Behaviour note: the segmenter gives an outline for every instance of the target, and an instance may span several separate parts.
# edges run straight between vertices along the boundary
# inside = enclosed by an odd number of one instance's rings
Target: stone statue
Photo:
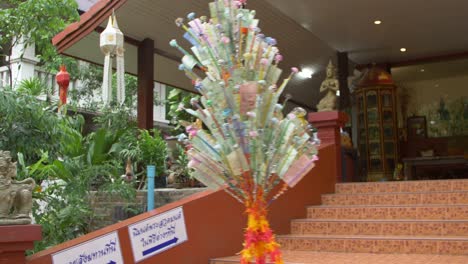
[[[32,207],[32,192],[35,186],[34,179],[30,178],[20,181],[13,180],[16,176],[16,164],[11,161],[10,151],[0,151],[0,225],[13,225],[30,224],[31,220],[30,215]]]
[[[322,98],[317,106],[318,111],[332,111],[336,110],[337,106],[337,93],[339,90],[339,83],[335,75],[335,69],[330,59],[330,61],[327,67],[326,74],[326,79],[322,83],[320,88],[320,92],[326,92],[326,95]]]

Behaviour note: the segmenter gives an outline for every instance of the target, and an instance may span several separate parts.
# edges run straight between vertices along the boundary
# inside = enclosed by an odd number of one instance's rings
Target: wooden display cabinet
[[[388,180],[392,179],[394,170],[397,163],[398,155],[396,104],[396,86],[392,82],[378,82],[382,79],[382,75],[392,80],[389,74],[379,69],[375,73],[372,69],[368,71],[374,76],[365,76],[354,93],[356,99],[358,118],[357,122],[358,130],[358,146],[360,157],[360,167],[368,181],[375,181]]]

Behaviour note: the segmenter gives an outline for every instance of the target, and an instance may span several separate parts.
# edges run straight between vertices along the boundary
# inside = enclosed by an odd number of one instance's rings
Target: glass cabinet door
[[[367,107],[368,109],[373,108],[377,108],[377,91],[369,91],[366,93],[366,97]]]
[[[375,87],[366,87],[356,92],[357,115],[358,146],[361,162],[360,160],[361,169],[367,172],[368,179],[373,180],[378,180],[384,178],[391,179],[396,165],[398,156],[396,128],[396,113],[395,91],[394,87],[384,86],[377,86]],[[374,175],[382,175],[377,177]]]
[[[392,108],[393,106],[393,96],[391,91],[387,90],[383,90],[382,92],[381,90],[381,96],[382,108]]]

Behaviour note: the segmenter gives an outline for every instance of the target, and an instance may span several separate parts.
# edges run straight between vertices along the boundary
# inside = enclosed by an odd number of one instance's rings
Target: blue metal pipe
[[[154,209],[154,197],[155,181],[156,169],[154,165],[148,165],[147,168],[147,177],[148,181],[147,188],[147,211],[150,211]]]

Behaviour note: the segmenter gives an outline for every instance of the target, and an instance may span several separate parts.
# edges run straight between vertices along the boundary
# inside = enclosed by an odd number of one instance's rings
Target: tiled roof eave
[[[117,9],[121,7],[127,0],[100,0],[95,4],[86,12],[81,15],[79,21],[71,24],[66,27],[63,31],[54,36],[52,40],[52,44],[56,47],[59,53],[63,53],[64,51],[96,29],[103,21],[108,18],[112,11]]]

